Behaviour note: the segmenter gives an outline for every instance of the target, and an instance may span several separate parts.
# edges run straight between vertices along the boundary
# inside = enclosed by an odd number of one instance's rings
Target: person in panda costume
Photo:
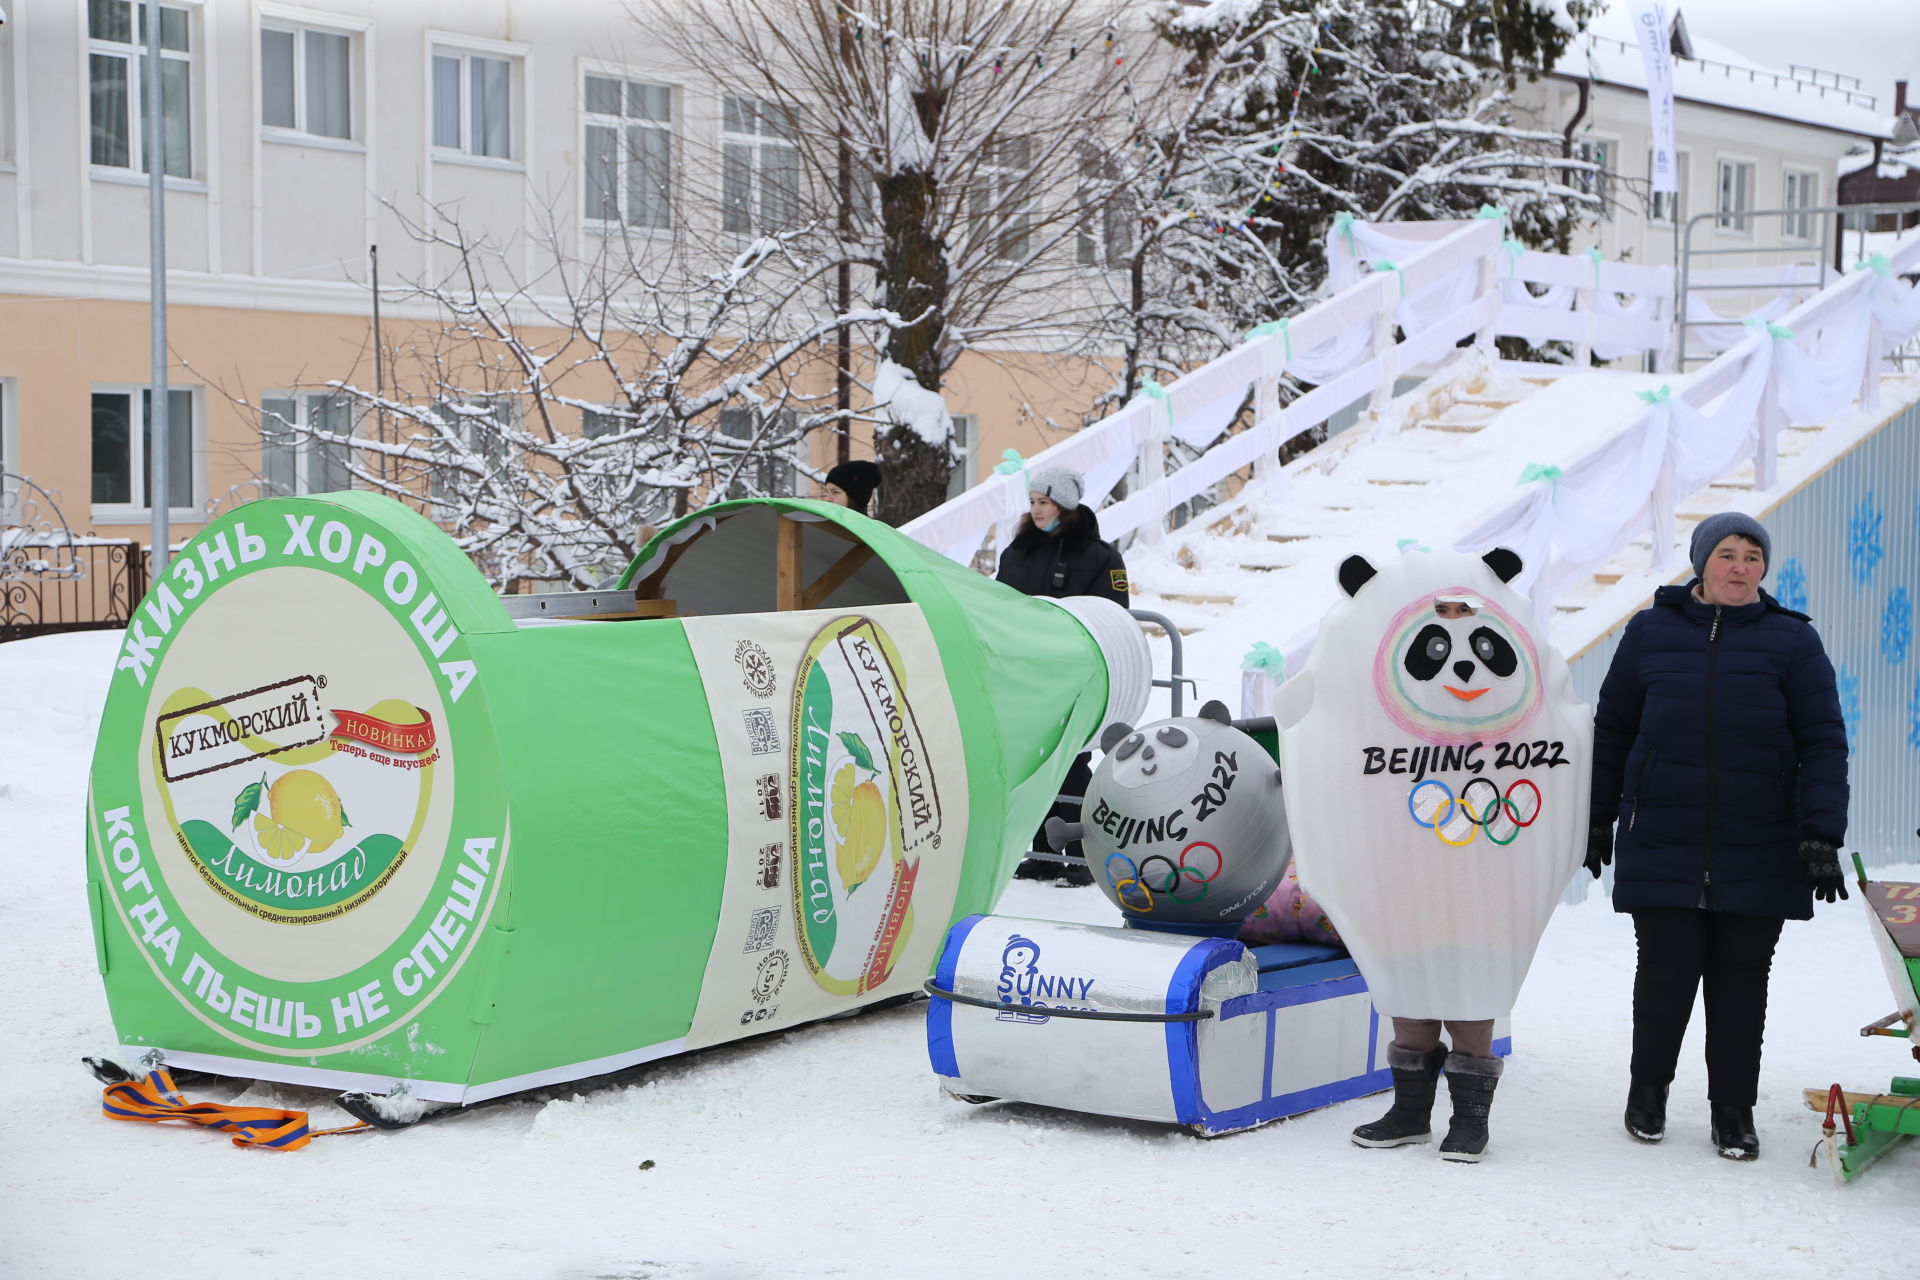
[[[1357,1146],[1392,1147],[1431,1141],[1431,1111],[1443,1072],[1454,1109],[1440,1155],[1451,1161],[1477,1162],[1487,1150],[1489,1109],[1504,1066],[1494,1050],[1494,1021],[1510,1012],[1545,924],[1585,851],[1591,726],[1587,707],[1573,694],[1565,662],[1547,645],[1528,601],[1508,585],[1523,567],[1514,552],[1498,547],[1482,556],[1415,549],[1379,567],[1355,554],[1338,569],[1342,596],[1323,619],[1306,666],[1275,693],[1283,775],[1293,798],[1288,815],[1300,881],[1336,923],[1394,1037],[1387,1053],[1395,1099],[1387,1115],[1352,1132]]]

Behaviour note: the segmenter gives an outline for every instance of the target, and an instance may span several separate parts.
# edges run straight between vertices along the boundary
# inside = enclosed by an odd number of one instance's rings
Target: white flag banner
[[[1652,136],[1650,185],[1653,192],[1672,193],[1678,192],[1678,171],[1674,116],[1675,110],[1668,20],[1663,0],[1630,0],[1630,6],[1645,69]]]

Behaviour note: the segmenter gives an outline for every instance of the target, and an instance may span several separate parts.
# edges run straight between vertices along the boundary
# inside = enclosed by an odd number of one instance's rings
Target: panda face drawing
[[[1495,605],[1471,596],[1464,587],[1433,593],[1422,594],[1397,614],[1383,639],[1374,664],[1375,686],[1383,708],[1397,725],[1424,740],[1439,743],[1467,742],[1515,733],[1530,719],[1541,698],[1538,661],[1527,631]]]
[[[1171,778],[1179,778],[1196,767],[1201,755],[1197,726],[1170,722],[1132,731],[1112,749],[1111,782],[1122,790],[1129,791]]]

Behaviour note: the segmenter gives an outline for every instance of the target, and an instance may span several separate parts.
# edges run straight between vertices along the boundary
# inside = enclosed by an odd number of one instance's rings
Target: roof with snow
[[[1676,11],[1671,22],[1675,46],[1687,54],[1673,58],[1674,92],[1679,101],[1759,115],[1866,138],[1884,138],[1890,135],[1892,118],[1881,111],[1874,95],[1863,90],[1855,77],[1801,67],[1783,70],[1760,63],[1732,48],[1696,34]],[[1648,87],[1645,68],[1628,11],[1616,7],[1593,18],[1585,35],[1577,38],[1551,74],[1570,81],[1590,78],[1600,84],[1643,91]]]

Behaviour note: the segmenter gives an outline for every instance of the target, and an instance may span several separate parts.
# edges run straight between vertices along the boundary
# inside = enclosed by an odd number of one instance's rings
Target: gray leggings
[[[1476,1058],[1493,1058],[1493,1020],[1456,1021],[1446,1020],[1445,1028],[1452,1040],[1452,1051]],[[1439,1045],[1442,1020],[1410,1019],[1393,1017],[1395,1045],[1419,1052],[1428,1052]]]

